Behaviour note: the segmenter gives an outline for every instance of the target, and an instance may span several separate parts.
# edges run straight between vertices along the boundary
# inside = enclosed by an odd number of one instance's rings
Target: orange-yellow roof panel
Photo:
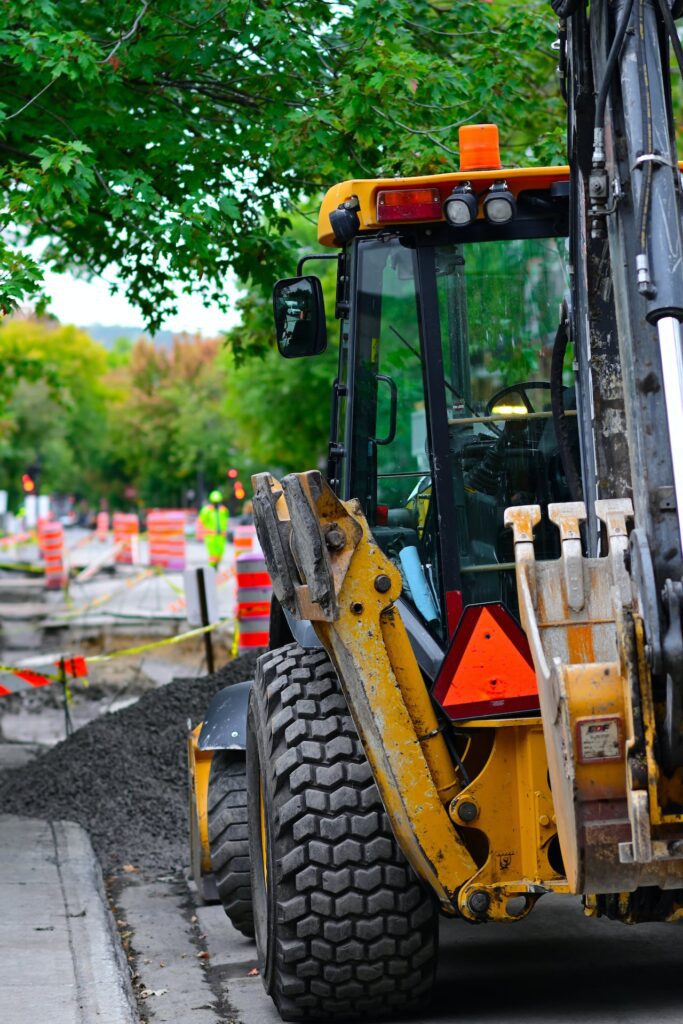
[[[349,180],[338,184],[329,189],[321,205],[318,221],[318,240],[322,245],[336,246],[329,220],[329,213],[355,195],[361,204],[358,212],[361,231],[377,229],[381,227],[396,227],[396,223],[382,225],[377,219],[377,193],[383,190],[427,187],[438,188],[443,202],[457,185],[469,180],[476,191],[484,191],[495,181],[506,181],[509,189],[516,196],[522,191],[530,189],[547,189],[553,182],[567,180],[569,176],[569,166],[499,169],[494,170],[454,172],[435,175],[397,178],[361,179]],[[444,221],[444,216],[441,212],[433,221]]]

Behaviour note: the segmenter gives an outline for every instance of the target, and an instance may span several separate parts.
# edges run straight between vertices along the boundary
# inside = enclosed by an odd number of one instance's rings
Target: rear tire
[[[435,900],[411,870],[396,843],[334,670],[325,651],[307,651],[293,644],[260,657],[250,698],[247,728],[247,773],[250,853],[256,942],[264,984],[284,1020],[340,1019],[366,1014],[377,1016],[425,1006],[433,984],[437,954],[438,914]]]
[[[247,828],[247,806],[246,769],[244,756],[217,751],[212,758],[208,789],[208,828],[212,868],[220,900],[226,914],[236,929],[246,936],[253,938],[254,934]]]

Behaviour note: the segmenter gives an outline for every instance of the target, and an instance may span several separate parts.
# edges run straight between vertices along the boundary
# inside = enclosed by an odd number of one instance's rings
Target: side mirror
[[[325,314],[321,283],[316,276],[305,276],[289,279],[284,279],[277,282],[273,290],[273,306],[277,343],[280,354],[286,358],[295,358],[318,355],[326,349],[327,340]]]

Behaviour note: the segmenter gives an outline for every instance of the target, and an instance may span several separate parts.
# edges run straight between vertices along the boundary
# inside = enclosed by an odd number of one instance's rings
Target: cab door
[[[442,632],[442,606],[433,520],[434,509],[430,428],[425,395],[425,370],[417,289],[418,256],[412,238],[395,234],[357,240],[355,247],[354,300],[352,311],[353,360],[351,377],[349,494],[359,498],[375,538],[403,575],[404,592],[436,635]]]

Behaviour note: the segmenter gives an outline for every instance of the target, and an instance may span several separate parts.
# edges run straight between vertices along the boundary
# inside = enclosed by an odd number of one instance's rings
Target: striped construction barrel
[[[42,517],[42,516],[37,519],[36,528],[37,544],[42,557],[44,551],[44,533],[45,527],[50,521],[49,517]]]
[[[122,513],[118,512],[113,514],[113,528],[114,544],[123,546],[115,552],[115,560],[116,564],[133,564],[133,548],[139,536],[139,520],[137,515],[133,513]]]
[[[67,579],[64,557],[64,530],[61,523],[49,521],[42,524],[42,551],[45,564],[45,581],[46,589],[54,590],[61,589],[66,585]]]
[[[237,557],[242,554],[251,552],[257,548],[258,544],[256,536],[256,530],[254,524],[235,524],[232,530],[235,556]]]
[[[272,593],[272,584],[266,568],[263,554],[260,551],[240,554],[236,558],[237,591],[238,650],[244,650],[268,646],[269,635],[270,604]]]
[[[148,549],[150,565],[158,565],[170,570],[182,571],[185,567],[186,559],[186,550],[185,531],[186,515],[184,510],[151,510],[147,516]]]
[[[109,530],[109,513],[105,511],[102,511],[97,514],[96,521],[96,538],[101,543],[106,542]]]

